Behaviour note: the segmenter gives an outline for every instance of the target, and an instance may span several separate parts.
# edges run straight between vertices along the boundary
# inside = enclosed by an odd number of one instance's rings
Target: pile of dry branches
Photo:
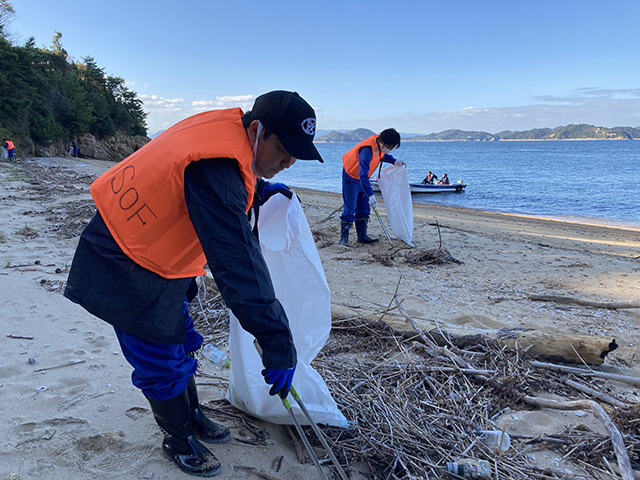
[[[445,463],[461,458],[488,459],[493,466],[494,478],[508,479],[561,478],[621,478],[611,473],[616,467],[616,455],[609,436],[577,429],[546,437],[537,437],[512,435],[512,447],[506,452],[495,452],[480,441],[473,431],[499,429],[504,426],[498,420],[507,408],[522,410],[535,408],[525,402],[539,392],[553,393],[567,399],[584,399],[585,395],[565,383],[572,374],[535,368],[517,352],[484,345],[461,351],[452,346],[445,348],[437,347],[420,331],[410,340],[397,335],[384,323],[353,318],[334,322],[329,341],[313,363],[326,382],[341,411],[350,422],[349,429],[322,427],[342,465],[353,468],[366,463],[372,479],[429,478],[445,478]],[[197,327],[208,341],[224,345],[228,329],[226,311],[219,296],[209,294],[193,312]],[[637,421],[640,407],[611,409],[612,422],[617,423],[632,467],[639,470],[640,438]],[[543,445],[574,463],[576,473],[572,475],[565,471],[536,468],[528,455]],[[224,409],[228,414],[245,415],[229,407]],[[595,380],[591,386],[601,389]],[[316,438],[309,429],[309,439]]]

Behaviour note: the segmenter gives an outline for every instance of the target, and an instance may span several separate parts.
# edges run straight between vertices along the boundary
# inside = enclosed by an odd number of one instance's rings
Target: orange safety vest
[[[15,148],[14,143],[12,141],[8,140],[6,141],[7,145],[7,150],[10,150]]]
[[[177,123],[140,149],[104,173],[93,182],[90,190],[97,208],[113,237],[126,255],[139,265],[166,278],[185,278],[204,274],[205,256],[201,245],[190,219],[184,195],[184,171],[188,164],[201,159],[218,158],[232,158],[237,160],[248,196],[246,212],[252,205],[256,182],[252,167],[253,161],[252,148],[242,122],[242,109],[233,109],[210,111],[195,115]]]
[[[370,177],[378,167],[384,155],[377,142],[379,135],[374,135],[364,140],[356,145],[343,156],[343,165],[345,170],[348,175],[357,180],[359,179],[359,163],[358,154],[361,149],[368,146],[372,148],[373,155],[370,165],[368,176]]]

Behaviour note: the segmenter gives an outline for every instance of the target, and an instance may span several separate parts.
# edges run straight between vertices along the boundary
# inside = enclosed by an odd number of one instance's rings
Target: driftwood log
[[[546,295],[538,294],[532,294],[527,297],[534,301],[539,301],[552,302],[566,304],[572,304],[597,308],[614,310],[623,309],[629,309],[640,308],[640,302],[600,302],[569,296]]]
[[[614,339],[557,332],[520,329],[483,329],[474,327],[445,324],[437,324],[423,319],[413,318],[422,331],[440,347],[452,344],[461,349],[465,349],[471,346],[488,343],[526,351],[529,356],[548,361],[592,365],[596,366],[602,364],[607,354],[618,347]],[[365,319],[371,321],[385,321],[396,333],[409,337],[416,336],[414,328],[404,317],[393,312],[384,312],[368,310],[336,304],[332,304],[332,317],[334,321],[345,319]]]

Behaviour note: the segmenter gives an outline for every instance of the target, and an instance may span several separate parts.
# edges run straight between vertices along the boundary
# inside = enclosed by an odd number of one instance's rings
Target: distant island
[[[402,136],[402,142],[454,141],[507,141],[530,140],[629,140],[640,139],[640,127],[615,127],[611,128],[601,127],[585,124],[570,124],[570,125],[553,128],[545,128],[522,131],[514,131],[506,130],[494,134],[481,131],[465,131],[457,129],[451,129],[436,133],[421,135]],[[319,143],[338,143],[359,142],[376,133],[363,127],[352,131],[346,132],[333,131],[314,140]]]

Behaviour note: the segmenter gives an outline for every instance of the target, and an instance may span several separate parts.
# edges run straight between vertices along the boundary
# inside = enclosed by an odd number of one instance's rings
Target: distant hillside
[[[640,128],[622,127],[607,128],[584,124],[570,124],[572,125],[563,126],[552,129],[547,128],[530,130],[521,132],[504,131],[496,134],[500,139],[505,140],[537,139],[550,140],[585,139],[631,139],[640,138]]]
[[[467,131],[456,129],[451,129],[440,132],[423,135],[402,136],[402,142],[447,141],[499,141],[522,140],[579,140],[604,139],[611,140],[640,139],[640,127],[615,127],[611,128],[582,124],[573,124],[554,128],[545,128],[522,131],[512,131],[508,130],[493,134],[481,131]],[[371,130],[359,128],[350,132],[332,132],[326,135],[316,138],[316,142],[358,142],[374,134]]]
[[[349,132],[340,132],[334,131],[328,134],[315,138],[315,142],[324,143],[338,143],[359,142],[375,134],[376,133],[372,131],[364,128],[360,128]]]
[[[487,132],[475,131],[466,131],[455,129],[450,129],[438,133],[434,133],[426,135],[420,135],[407,138],[405,137],[402,138],[403,141],[409,141],[413,142],[418,141],[491,141],[498,140],[499,138]]]

